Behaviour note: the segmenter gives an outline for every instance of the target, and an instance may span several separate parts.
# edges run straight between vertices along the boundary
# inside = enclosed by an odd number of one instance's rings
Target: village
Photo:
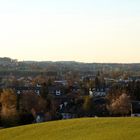
[[[59,73],[54,75],[54,72],[49,72],[49,76],[43,73],[34,75],[23,75],[13,73],[7,74],[1,76],[0,88],[1,92],[0,97],[0,110],[1,126],[7,127],[17,125],[36,123],[55,120],[68,119],[86,117],[98,117],[121,116],[140,116],[140,97],[139,93],[140,89],[140,80],[139,76],[130,76],[123,73],[123,74],[115,78],[106,76],[106,74],[102,71],[97,71],[93,73],[89,72],[83,74],[75,73],[69,71],[65,74]]]

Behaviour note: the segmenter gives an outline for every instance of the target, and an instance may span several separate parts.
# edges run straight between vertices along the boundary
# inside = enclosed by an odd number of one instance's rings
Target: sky
[[[55,61],[69,61],[92,62],[106,62],[129,63],[135,63],[140,62],[140,0],[11,0],[0,0],[0,57],[9,57],[21,60]]]

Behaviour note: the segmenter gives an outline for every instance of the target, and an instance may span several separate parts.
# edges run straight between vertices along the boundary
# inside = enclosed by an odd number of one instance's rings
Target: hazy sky
[[[140,0],[0,0],[0,57],[6,56],[19,59],[20,60],[50,60],[54,61],[59,60],[71,60],[89,62],[140,62]]]

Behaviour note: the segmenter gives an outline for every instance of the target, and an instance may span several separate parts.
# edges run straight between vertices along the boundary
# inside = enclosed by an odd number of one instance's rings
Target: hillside
[[[85,118],[83,119],[78,119],[61,121],[57,121],[39,124],[36,124],[18,127],[7,129],[0,130],[0,140],[140,140],[140,119],[138,118]]]

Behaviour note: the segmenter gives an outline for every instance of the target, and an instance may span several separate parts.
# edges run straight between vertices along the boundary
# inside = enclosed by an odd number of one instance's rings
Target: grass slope
[[[18,127],[7,129],[0,130],[0,140],[140,140],[140,119],[138,118],[84,118],[82,119],[77,119],[61,121],[57,121],[39,124],[36,124]]]

